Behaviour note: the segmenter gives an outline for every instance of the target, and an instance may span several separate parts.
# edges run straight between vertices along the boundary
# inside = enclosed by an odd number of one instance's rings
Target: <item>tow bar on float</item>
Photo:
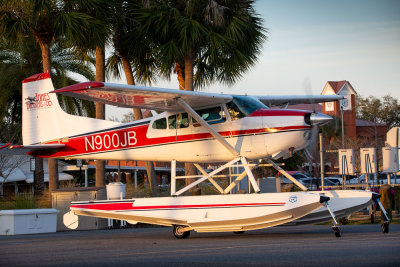
[[[338,226],[337,219],[336,221],[336,216],[334,214],[331,210],[329,206],[328,201],[327,201],[323,203],[324,207],[328,210],[333,220],[333,224],[332,228],[336,237],[341,237],[341,231],[339,227]]]

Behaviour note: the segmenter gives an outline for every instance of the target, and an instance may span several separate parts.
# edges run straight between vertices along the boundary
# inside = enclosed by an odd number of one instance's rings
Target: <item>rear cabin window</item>
[[[166,118],[162,118],[160,119],[159,119],[153,122],[152,128],[155,129],[166,129],[167,127],[167,122]]]
[[[187,113],[180,113],[182,114],[177,114],[169,116],[168,119],[168,123],[169,129],[180,129],[189,127],[189,117]]]

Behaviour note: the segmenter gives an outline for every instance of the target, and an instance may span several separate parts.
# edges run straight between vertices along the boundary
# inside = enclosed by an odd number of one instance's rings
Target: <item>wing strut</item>
[[[171,166],[171,195],[177,196],[190,189],[196,185],[208,179],[216,188],[220,193],[225,194],[229,193],[237,183],[241,180],[247,175],[256,193],[260,192],[260,190],[249,165],[245,157],[241,156],[237,150],[230,144],[212,127],[201,117],[197,113],[197,112],[190,107],[183,99],[178,97],[176,100],[179,106],[181,107],[197,121],[201,125],[208,130],[210,134],[236,157],[232,160],[226,164],[209,173],[206,172],[200,165],[196,164],[195,165],[202,175],[188,176],[176,176],[176,161],[172,161]],[[239,175],[234,182],[228,186],[225,190],[220,187],[215,181],[212,177],[218,173],[238,162],[241,161],[244,168],[244,172]],[[191,178],[201,178],[188,185],[176,192],[176,179],[182,179]]]
[[[182,99],[178,98],[176,99],[179,105],[189,114],[201,125],[207,129],[210,133],[212,135],[226,148],[235,156],[239,156],[239,154],[235,148],[230,144],[213,128],[201,117]]]
[[[279,172],[283,174],[284,176],[290,180],[299,187],[300,187],[301,190],[305,191],[309,190],[306,187],[299,182],[293,177],[279,166],[273,161],[271,159],[267,159],[267,160],[272,166],[274,168]]]

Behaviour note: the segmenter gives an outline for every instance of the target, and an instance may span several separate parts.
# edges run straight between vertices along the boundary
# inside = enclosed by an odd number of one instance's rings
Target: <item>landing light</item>
[[[274,128],[266,128],[266,131],[272,133],[274,133],[278,131],[278,129]]]

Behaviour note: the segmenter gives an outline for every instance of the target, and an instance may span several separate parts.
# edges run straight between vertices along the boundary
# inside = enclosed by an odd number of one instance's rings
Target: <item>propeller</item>
[[[319,127],[327,123],[334,118],[331,117],[331,116],[314,111],[313,113],[310,113],[306,115],[305,119],[306,123],[311,125],[312,126],[309,140],[310,140],[306,148],[305,149],[306,154],[309,159],[314,160],[313,153],[315,150],[315,143],[317,140],[319,131]]]
[[[305,149],[305,153],[307,157],[310,162],[314,160],[315,144],[317,140],[318,137],[319,127],[333,119],[329,116],[325,114],[319,113],[316,110],[316,103],[309,103],[312,105],[313,111],[310,115],[306,115],[305,119],[306,123],[312,126],[311,132],[310,135],[309,142]],[[304,90],[306,91],[307,95],[312,95],[311,88],[311,82],[309,76],[307,76],[304,81],[303,84]]]
[[[310,133],[308,145],[304,149],[306,157],[309,162],[310,165],[314,159],[315,145],[316,139],[318,135],[318,125],[317,125],[311,121],[311,118],[316,118],[312,115],[317,114],[316,109],[315,103],[310,103],[308,104],[312,105],[313,112],[309,115],[305,115],[308,117],[305,117],[306,123],[311,125],[312,127]],[[307,95],[312,95],[311,81],[309,76],[308,76],[304,79],[303,83],[303,87],[306,94]]]

